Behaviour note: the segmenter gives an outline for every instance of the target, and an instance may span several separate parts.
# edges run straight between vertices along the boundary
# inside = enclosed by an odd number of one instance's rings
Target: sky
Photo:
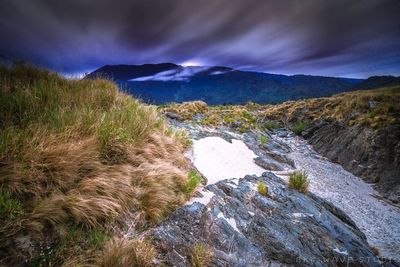
[[[208,66],[217,65],[249,70],[287,74],[305,74],[364,78],[374,75],[400,75],[400,0],[210,0],[153,0],[131,1],[109,0],[0,0],[0,58],[11,60],[22,60],[66,74],[77,74],[91,71],[107,64],[136,64],[170,62],[178,64]]]

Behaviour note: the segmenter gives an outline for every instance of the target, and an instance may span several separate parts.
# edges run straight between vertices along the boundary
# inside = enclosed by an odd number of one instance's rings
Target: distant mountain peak
[[[156,64],[130,65],[106,65],[86,76],[87,78],[104,77],[114,80],[125,90],[144,101],[158,104],[172,102],[179,102],[195,100],[202,100],[212,105],[228,103],[237,104],[243,104],[249,101],[260,103],[277,103],[285,101],[314,97],[328,96],[343,92],[360,89],[366,89],[395,84],[400,84],[400,78],[391,76],[372,77],[366,80],[360,79],[306,75],[301,74],[292,76],[251,71],[243,71],[221,66],[183,66],[172,63],[160,63]]]

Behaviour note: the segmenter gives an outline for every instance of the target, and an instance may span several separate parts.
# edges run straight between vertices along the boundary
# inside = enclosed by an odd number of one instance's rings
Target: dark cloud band
[[[363,77],[374,74],[399,74],[400,64],[400,0],[338,0],[332,1],[310,0],[301,1],[289,0],[282,1],[250,0],[152,0],[140,1],[72,0],[68,1],[48,0],[2,0],[0,12],[0,54],[9,58],[22,59],[60,71],[69,72],[85,71],[106,64],[126,63],[131,64],[164,62],[169,61],[178,63],[189,60],[211,65],[224,65],[270,72],[291,73],[303,73]]]

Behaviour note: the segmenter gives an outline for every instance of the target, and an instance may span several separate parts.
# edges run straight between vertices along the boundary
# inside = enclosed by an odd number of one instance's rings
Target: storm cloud
[[[23,60],[64,73],[76,73],[92,70],[106,64],[135,64],[169,62],[179,63],[188,62],[201,65],[220,65],[243,69],[289,74],[299,73],[354,77],[388,74],[400,75],[400,0],[334,0],[330,1],[314,0],[179,0],[108,1],[102,0],[2,0],[0,12],[0,55],[6,58]]]

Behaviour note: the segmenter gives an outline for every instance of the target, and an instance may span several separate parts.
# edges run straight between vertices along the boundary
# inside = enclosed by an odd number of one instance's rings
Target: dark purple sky
[[[65,73],[77,73],[92,70],[106,64],[134,64],[168,62],[207,65],[223,65],[238,68],[276,73],[293,74],[299,73],[336,76],[359,77],[387,74],[400,75],[400,0],[394,0],[242,0],[144,0],[140,1],[70,0],[0,0],[0,55],[7,58],[24,60]]]

